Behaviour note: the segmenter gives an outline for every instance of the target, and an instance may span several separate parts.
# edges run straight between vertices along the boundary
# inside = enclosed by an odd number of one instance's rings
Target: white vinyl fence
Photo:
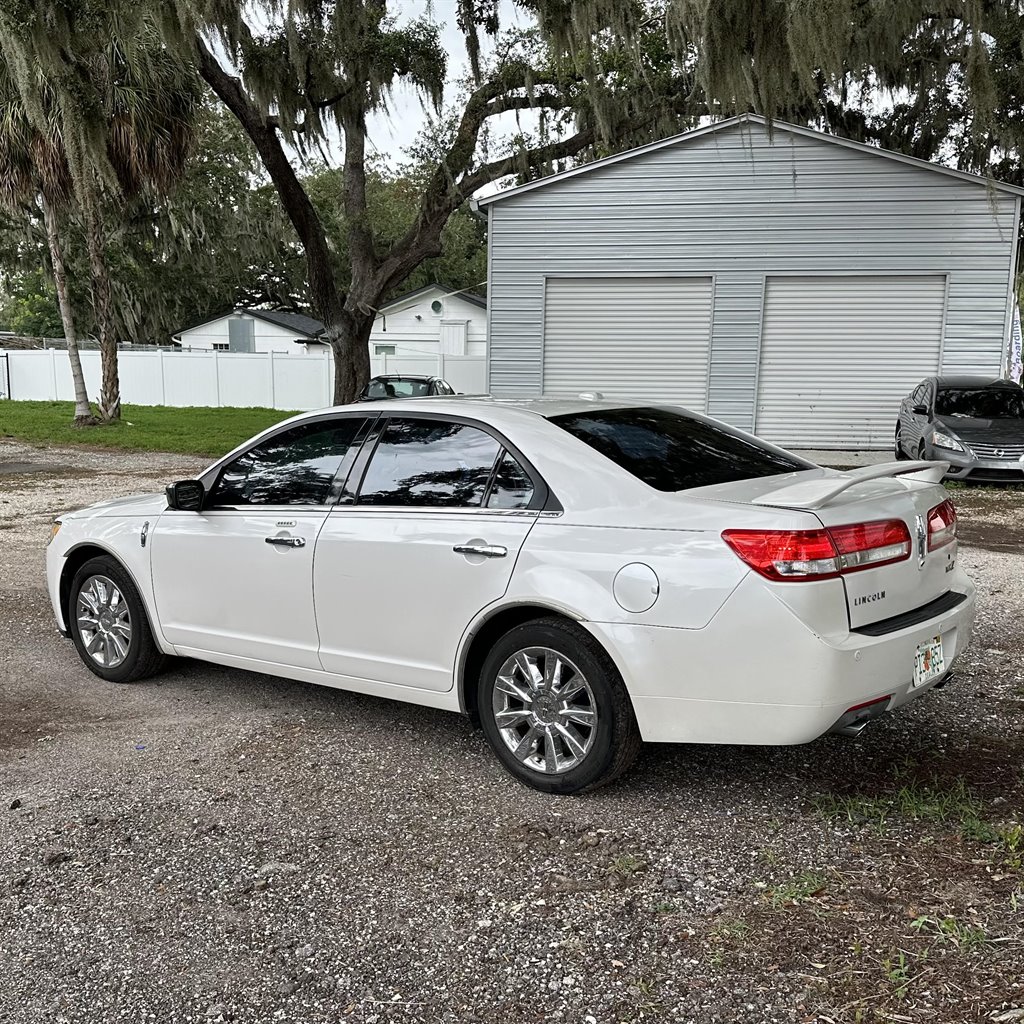
[[[308,354],[238,353],[211,351],[120,351],[118,360],[122,403],[139,405],[227,407],[267,407],[285,410],[310,410],[331,405],[333,395],[333,359],[330,352]],[[0,386],[0,398],[19,400],[74,400],[73,388],[66,349],[0,351],[0,371],[6,362],[6,388]],[[486,359],[474,356],[427,355],[371,357],[372,374],[393,373],[442,376],[460,393],[479,394],[486,392]],[[100,352],[87,349],[80,353],[89,397],[95,400],[100,390]]]

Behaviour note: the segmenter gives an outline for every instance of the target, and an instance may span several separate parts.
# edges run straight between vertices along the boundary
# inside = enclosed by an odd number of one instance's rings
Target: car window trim
[[[315,504],[279,504],[212,505],[202,510],[204,514],[223,511],[248,512],[255,510],[330,510],[335,507],[343,490],[344,482],[339,487],[339,479],[344,470],[346,480],[370,430],[379,417],[379,413],[356,412],[340,413],[330,410],[296,422],[291,422],[277,430],[259,436],[258,440],[243,450],[226,456],[198,478],[204,485],[207,495],[212,495],[226,468],[261,445],[284,433],[297,427],[339,420],[362,419],[364,423],[357,431],[327,489],[327,501]],[[205,479],[212,476],[212,482],[208,487]]]
[[[385,511],[411,513],[430,511],[441,513],[532,514],[544,512],[562,513],[562,506],[543,478],[522,452],[499,431],[487,423],[468,416],[414,411],[404,412],[382,411],[372,436],[367,438],[363,449],[370,448],[369,453],[359,468],[358,478],[354,469],[350,477],[346,491],[352,495],[351,500],[338,503],[343,507],[369,511]],[[490,435],[499,445],[499,457],[505,450],[514,457],[533,484],[534,492],[530,502],[525,509],[506,510],[490,509],[483,504],[473,506],[449,506],[361,504],[359,500],[367,469],[378,446],[382,434],[392,419],[416,419],[447,423],[455,423],[476,428]],[[489,487],[500,461],[497,456],[487,483]]]

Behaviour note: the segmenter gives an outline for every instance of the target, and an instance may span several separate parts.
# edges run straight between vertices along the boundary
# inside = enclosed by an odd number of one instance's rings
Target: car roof
[[[419,412],[440,413],[471,418],[485,418],[497,425],[499,420],[517,420],[521,422],[523,417],[549,419],[557,416],[605,410],[632,408],[648,408],[665,403],[624,400],[620,401],[552,398],[530,399],[497,399],[487,395],[456,395],[404,398],[398,406],[391,400],[373,400],[360,402],[352,406],[339,406],[334,409],[350,408],[359,412],[376,409],[397,415]],[[320,414],[332,410],[319,410]]]
[[[939,387],[986,388],[1004,388],[1019,389],[1020,385],[1013,381],[1003,378],[994,378],[989,376],[971,375],[948,375],[935,378]]]
[[[436,376],[409,374],[385,374],[383,375],[377,375],[371,378],[370,383],[374,381],[397,381],[395,380],[430,382],[443,379]]]

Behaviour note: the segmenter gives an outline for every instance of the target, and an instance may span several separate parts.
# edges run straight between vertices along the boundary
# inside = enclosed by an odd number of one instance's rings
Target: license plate
[[[945,664],[941,636],[937,636],[919,645],[918,645],[915,658],[913,686],[918,687],[940,676],[945,670]]]

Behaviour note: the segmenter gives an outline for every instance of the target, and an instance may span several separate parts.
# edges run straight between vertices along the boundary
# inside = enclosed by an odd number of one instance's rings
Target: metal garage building
[[[744,115],[490,196],[476,203],[489,215],[489,386],[495,396],[568,395],[595,389],[610,398],[641,397],[677,402],[791,447],[884,448],[890,444],[900,399],[919,379],[939,371],[1002,373],[1010,327],[1022,189],[787,124]]]

